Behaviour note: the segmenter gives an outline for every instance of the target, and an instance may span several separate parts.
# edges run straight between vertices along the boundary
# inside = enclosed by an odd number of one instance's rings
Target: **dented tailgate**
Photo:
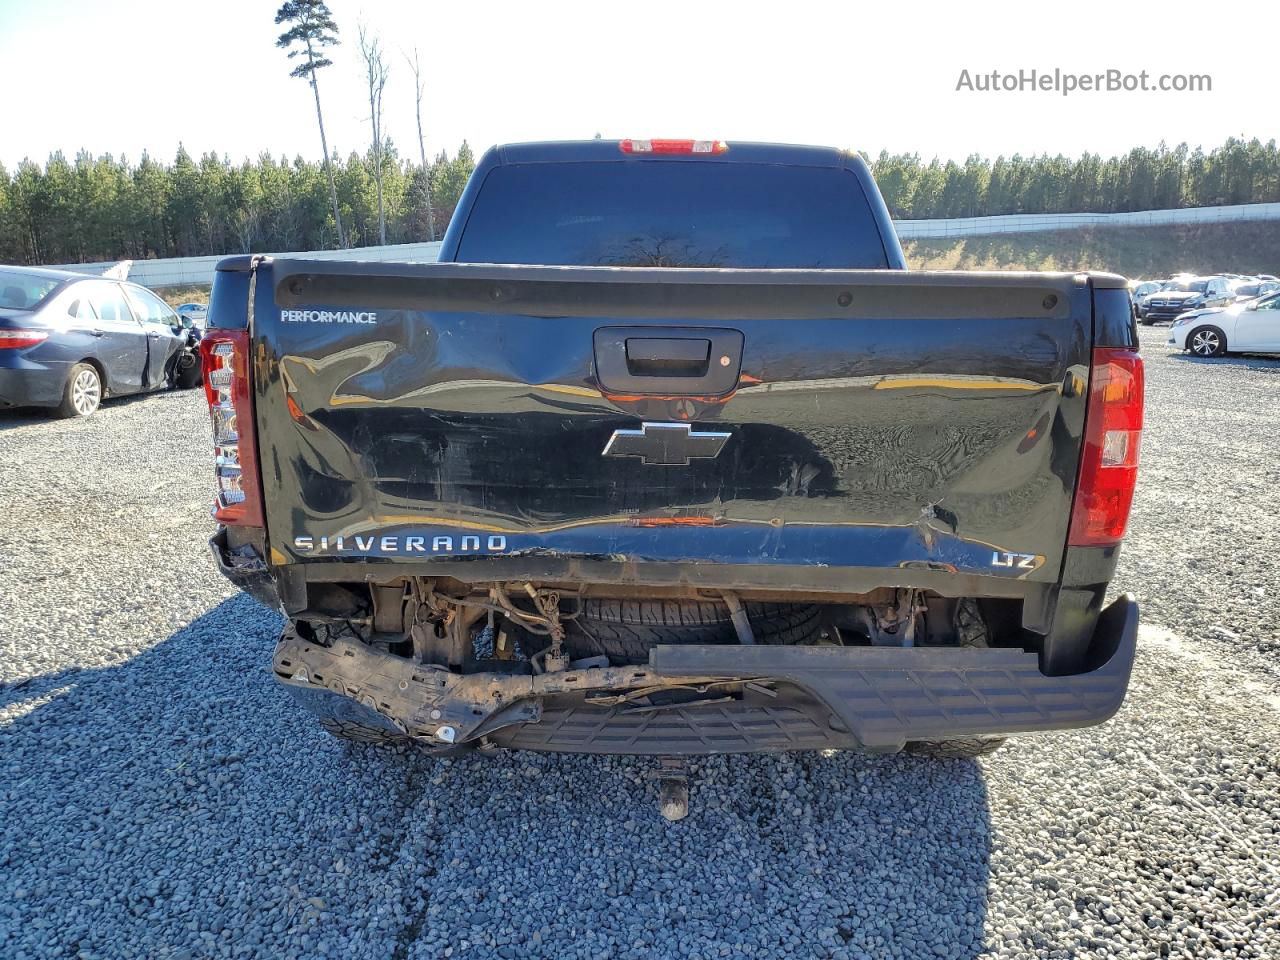
[[[252,327],[256,413],[268,536],[275,562],[418,561],[503,556],[574,557],[626,562],[641,581],[646,563],[751,564],[878,570],[889,585],[899,569],[925,569],[1052,583],[1060,570],[1078,458],[1092,335],[1088,281],[1065,274],[917,274],[894,271],[619,269],[277,260],[259,265]]]

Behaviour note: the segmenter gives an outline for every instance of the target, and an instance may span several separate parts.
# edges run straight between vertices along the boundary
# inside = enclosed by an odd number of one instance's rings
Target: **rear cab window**
[[[721,268],[887,268],[887,258],[875,218],[856,176],[844,168],[743,162],[637,160],[523,163],[496,166],[487,174],[461,235],[455,261],[532,265]]]

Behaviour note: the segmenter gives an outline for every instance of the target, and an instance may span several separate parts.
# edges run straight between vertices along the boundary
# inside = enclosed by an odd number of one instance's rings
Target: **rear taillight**
[[[1129,349],[1095,348],[1093,353],[1083,449],[1071,521],[1069,544],[1075,546],[1109,546],[1119,543],[1125,534],[1136,482],[1141,432],[1143,424],[1144,374],[1141,356]]]
[[[0,349],[16,349],[30,347],[40,343],[47,339],[49,335],[48,331],[31,330],[0,329]]]
[[[728,144],[721,140],[657,139],[637,140],[625,139],[620,141],[619,148],[623,153],[632,154],[693,155],[704,154],[713,155],[726,153],[728,149]]]
[[[215,473],[217,496],[213,512],[216,520],[223,524],[263,526],[263,519],[258,480],[253,410],[249,379],[249,339],[246,331],[211,331],[200,343],[205,392],[210,411],[215,449]]]

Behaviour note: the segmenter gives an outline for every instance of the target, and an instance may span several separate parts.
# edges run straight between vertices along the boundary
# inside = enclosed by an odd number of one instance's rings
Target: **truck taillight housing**
[[[1125,534],[1136,483],[1141,432],[1143,425],[1144,375],[1142,358],[1133,350],[1112,348],[1094,348],[1083,446],[1068,543],[1073,546],[1111,546],[1120,542]]]
[[[211,417],[215,454],[216,497],[213,514],[218,522],[230,525],[263,526],[261,497],[258,482],[253,406],[249,380],[249,339],[247,331],[229,331],[213,330],[200,343],[205,393]]]

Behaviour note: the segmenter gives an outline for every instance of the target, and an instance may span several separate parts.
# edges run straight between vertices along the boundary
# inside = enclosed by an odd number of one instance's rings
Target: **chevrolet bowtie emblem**
[[[662,423],[644,422],[640,429],[615,430],[602,452],[603,457],[638,457],[645,465],[689,465],[691,459],[707,459],[717,457],[731,434],[723,432],[695,432],[688,423]]]

